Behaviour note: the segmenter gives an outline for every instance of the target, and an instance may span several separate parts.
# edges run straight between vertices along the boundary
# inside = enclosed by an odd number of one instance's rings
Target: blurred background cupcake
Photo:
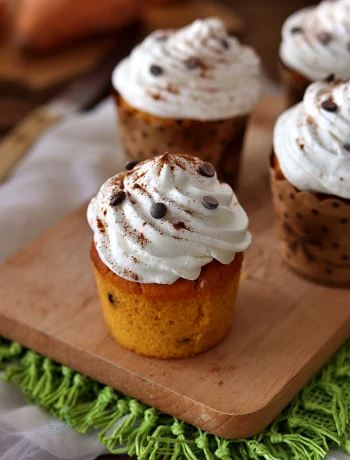
[[[113,74],[113,83],[118,109],[119,129],[127,157],[134,160],[145,160],[165,151],[195,154],[214,165],[220,178],[234,184],[238,169],[243,140],[249,116],[259,100],[261,91],[260,74],[260,60],[252,49],[242,45],[234,38],[228,35],[222,22],[214,18],[199,20],[180,30],[161,30],[153,33],[148,37],[124,60],[118,65]]]
[[[311,82],[333,77],[347,80],[350,76],[350,0],[342,0],[332,1],[326,0],[314,7],[308,7],[300,10],[290,16],[285,22],[282,28],[282,42],[280,48],[280,70],[282,81],[284,85],[289,107],[300,102],[307,87]]]
[[[320,81],[309,86],[301,103],[283,113],[277,121],[274,132],[274,153],[271,166],[271,183],[282,257],[289,266],[300,274],[317,281],[338,284],[350,284],[350,82],[335,81],[331,82]]]

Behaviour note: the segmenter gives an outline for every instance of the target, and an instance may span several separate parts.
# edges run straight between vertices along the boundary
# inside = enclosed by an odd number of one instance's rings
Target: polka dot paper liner
[[[117,97],[119,132],[127,159],[141,161],[162,154],[167,151],[170,153],[194,155],[209,163],[213,164],[220,178],[234,187],[238,176],[242,149],[248,118],[247,116],[234,118],[226,120],[207,121],[177,120],[164,120],[136,111],[127,110]]]
[[[270,168],[270,175],[272,194],[281,253],[282,257],[288,266],[300,274],[312,280],[327,284],[344,285],[350,286],[350,200],[346,200],[336,197],[327,197],[297,190],[286,180],[277,179],[274,168]]]

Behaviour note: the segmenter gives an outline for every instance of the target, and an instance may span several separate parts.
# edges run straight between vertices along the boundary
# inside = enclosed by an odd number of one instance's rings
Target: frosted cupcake
[[[221,178],[233,183],[238,170],[241,151],[248,118],[260,98],[261,87],[260,76],[260,60],[251,48],[241,45],[237,40],[228,35],[222,22],[218,19],[197,20],[181,30],[162,30],[153,33],[134,49],[132,53],[118,65],[113,74],[113,83],[118,109],[120,133],[128,158],[134,160],[142,160],[153,157],[169,150],[179,153],[194,154],[213,164]]]
[[[282,257],[289,266],[299,273],[314,280],[328,283],[350,285],[350,82],[316,82],[309,86],[301,103],[283,113],[277,121],[274,132],[274,154],[271,167],[271,181],[279,234]]]
[[[251,241],[247,216],[229,185],[219,182],[212,166],[194,157],[164,154],[152,160],[145,161],[137,165],[130,171],[123,172],[109,179],[88,206],[88,220],[94,232],[91,255],[106,324],[112,336],[124,347],[143,355],[159,358],[176,358],[192,356],[208,349],[220,342],[230,328],[237,292],[243,256]]]
[[[333,1],[325,0],[315,7],[308,7],[296,12],[285,21],[282,30],[282,42],[280,48],[280,69],[282,78],[286,91],[289,107],[300,102],[307,87],[311,82],[326,79],[346,79],[350,77],[350,0],[341,0]]]

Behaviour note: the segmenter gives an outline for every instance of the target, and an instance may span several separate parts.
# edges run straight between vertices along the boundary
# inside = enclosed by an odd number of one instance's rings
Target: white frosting
[[[350,81],[329,83],[321,81],[311,84],[306,91],[303,101],[285,112],[279,117],[274,130],[274,150],[279,162],[282,171],[287,180],[299,190],[327,194],[350,199],[350,152],[345,147],[350,148]],[[326,111],[321,105],[325,100],[331,100],[338,106],[335,112]]]
[[[241,45],[238,40],[228,35],[223,24],[219,19],[212,18],[204,20],[197,20],[183,29],[158,31],[153,33],[134,49],[130,56],[123,60],[114,71],[112,78],[114,87],[128,103],[137,109],[164,118],[206,120],[225,119],[250,113],[259,100],[261,91],[260,72],[260,60],[251,48]],[[193,58],[198,59],[201,65],[191,69],[186,65],[186,61]],[[155,76],[149,71],[152,65],[160,66],[163,74]]]
[[[88,221],[94,232],[95,246],[102,261],[116,274],[130,281],[145,283],[172,284],[179,278],[194,280],[198,278],[202,267],[215,259],[227,265],[234,260],[236,253],[247,249],[251,241],[251,234],[247,231],[248,218],[245,212],[239,204],[230,186],[219,182],[216,176],[204,177],[198,171],[198,165],[203,164],[199,159],[191,157],[176,157],[165,153],[163,156],[141,163],[131,171],[121,173],[107,180],[88,207]],[[164,203],[167,207],[167,214],[161,219],[154,219],[150,213],[150,207],[155,202]],[[215,209],[208,209],[202,205],[202,198],[209,195],[216,198],[220,205]],[[123,203],[113,206],[109,203],[119,190],[124,190],[127,195]]]
[[[304,8],[291,15],[285,22],[282,29],[282,42],[280,48],[280,56],[283,63],[305,76],[312,81],[322,79],[333,72],[337,78],[346,79],[350,77],[350,0],[339,0],[333,1],[325,0],[315,7]],[[320,38],[325,33],[329,34],[329,42],[326,38],[323,44]],[[301,28],[300,32],[292,33],[293,28]]]

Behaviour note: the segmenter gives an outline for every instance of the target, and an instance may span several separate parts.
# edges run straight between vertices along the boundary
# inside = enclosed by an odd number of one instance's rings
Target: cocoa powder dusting
[[[186,229],[187,229],[185,223],[180,221],[181,222],[173,223],[173,227],[175,230]]]
[[[305,144],[299,137],[297,140],[297,142],[298,144],[302,151],[303,149],[304,151]]]
[[[96,218],[97,226],[99,230],[101,233],[105,233],[105,227],[102,221],[98,218]]]
[[[143,233],[140,233],[137,239],[139,243],[142,248],[146,246],[147,243],[149,243],[149,240],[145,237]]]
[[[306,120],[308,124],[314,128],[318,128],[316,127],[318,126],[315,120],[310,116],[308,116]]]
[[[167,91],[173,94],[179,94],[180,92],[179,88],[175,85],[171,83],[168,83],[167,88],[166,86]]]

